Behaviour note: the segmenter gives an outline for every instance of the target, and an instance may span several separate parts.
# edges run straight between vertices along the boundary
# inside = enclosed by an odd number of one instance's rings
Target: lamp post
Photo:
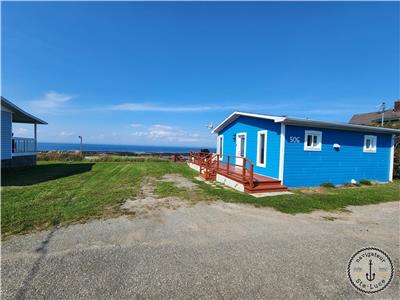
[[[82,157],[82,136],[78,136],[78,137],[80,140],[80,154]]]

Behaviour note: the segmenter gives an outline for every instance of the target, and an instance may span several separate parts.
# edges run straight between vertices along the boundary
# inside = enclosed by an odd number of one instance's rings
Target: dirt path
[[[190,202],[175,196],[165,197],[158,197],[154,192],[157,179],[153,177],[144,177],[141,184],[139,195],[134,199],[129,199],[120,207],[131,213],[138,215],[158,215],[161,209],[176,209],[183,206],[189,206]],[[196,184],[179,174],[167,174],[162,177],[160,181],[172,182],[176,187],[191,190],[198,188]]]

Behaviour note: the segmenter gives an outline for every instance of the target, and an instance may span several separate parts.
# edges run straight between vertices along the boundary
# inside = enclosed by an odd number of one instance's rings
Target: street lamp
[[[78,137],[80,140],[80,153],[82,157],[82,136],[78,136]]]

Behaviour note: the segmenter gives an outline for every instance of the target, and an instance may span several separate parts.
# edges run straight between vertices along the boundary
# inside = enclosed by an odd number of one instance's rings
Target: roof
[[[351,124],[345,123],[328,122],[324,121],[312,120],[302,118],[298,118],[283,116],[278,116],[259,114],[250,113],[244,112],[234,112],[229,116],[214,129],[212,133],[218,133],[230,124],[241,116],[245,116],[255,118],[263,119],[272,120],[277,123],[281,123],[291,125],[325,128],[345,130],[354,131],[360,131],[382,133],[396,134],[400,134],[400,130],[396,129],[377,127]]]
[[[37,124],[48,124],[48,123],[26,112],[8,100],[2,96],[1,97],[1,106],[12,112],[12,122],[20,123]]]
[[[350,119],[349,123],[354,124],[366,125],[370,125],[378,123],[379,124],[381,120],[382,113],[380,112],[370,112],[368,113],[356,114],[352,116],[351,121]],[[400,120],[400,111],[389,110],[385,110],[384,113],[384,120],[387,121],[396,120]]]

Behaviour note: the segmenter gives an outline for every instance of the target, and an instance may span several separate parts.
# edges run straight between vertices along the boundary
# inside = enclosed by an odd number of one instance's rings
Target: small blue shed
[[[217,150],[222,163],[230,156],[236,165],[240,165],[245,157],[254,163],[254,174],[271,177],[280,180],[283,185],[290,187],[307,187],[318,186],[322,183],[329,182],[337,185],[365,179],[381,182],[391,181],[393,176],[394,136],[400,134],[400,130],[342,123],[336,123],[297,118],[240,112],[234,112],[214,129],[214,133],[218,133],[217,142]]]

